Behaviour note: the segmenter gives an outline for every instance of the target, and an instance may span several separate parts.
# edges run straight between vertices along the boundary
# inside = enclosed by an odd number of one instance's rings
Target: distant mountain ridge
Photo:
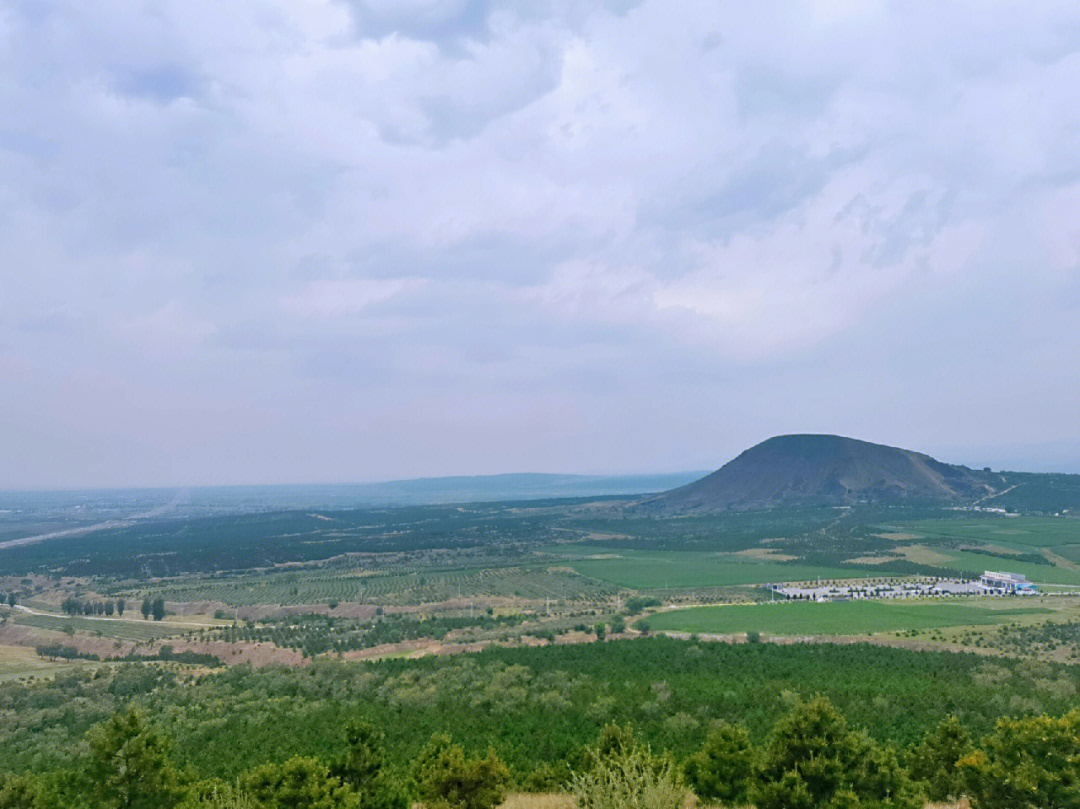
[[[642,501],[642,505],[664,511],[701,512],[772,507],[782,505],[853,505],[863,503],[972,503],[1004,490],[1005,482],[1001,475],[945,463],[914,451],[834,435],[798,434],[773,437],[748,449],[716,471],[702,479]]]
[[[648,474],[598,475],[523,473],[425,478],[363,483],[201,487],[190,490],[189,510],[213,513],[309,508],[355,508],[434,505],[458,503],[606,496],[637,496],[665,491],[700,478],[702,472],[691,472]],[[0,493],[0,507],[5,502]]]

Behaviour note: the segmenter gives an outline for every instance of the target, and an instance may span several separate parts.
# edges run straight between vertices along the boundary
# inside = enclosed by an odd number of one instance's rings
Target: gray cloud
[[[1080,282],[1080,106],[1080,12],[1069,2],[1022,7],[955,0],[926,8],[902,3],[502,3],[485,0],[166,3],[0,2],[0,386],[0,486],[365,479],[510,470],[603,471],[710,467],[772,432],[827,429],[926,449],[1014,459],[1029,445],[1035,462],[1080,468],[1076,419],[1080,382],[1072,372]]]

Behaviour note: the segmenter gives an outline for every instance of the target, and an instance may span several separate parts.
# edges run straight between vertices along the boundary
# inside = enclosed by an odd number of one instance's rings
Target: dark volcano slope
[[[925,454],[833,435],[788,435],[771,438],[749,449],[707,477],[643,502],[643,506],[665,511],[694,512],[764,508],[785,505],[851,505],[861,503],[967,503],[997,492],[1003,485],[1000,476],[938,461]]]

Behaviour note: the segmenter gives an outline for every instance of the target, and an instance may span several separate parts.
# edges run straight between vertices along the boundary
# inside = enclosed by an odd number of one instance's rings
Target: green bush
[[[983,740],[981,748],[959,759],[972,809],[1072,809],[1080,805],[1080,710],[1075,710],[1060,718],[1041,716],[1001,719],[991,734]]]
[[[504,800],[509,780],[509,771],[492,749],[484,758],[466,759],[461,746],[453,744],[448,734],[435,734],[420,755],[415,765],[415,777],[418,785],[420,798],[428,809],[493,809]]]
[[[12,775],[0,774],[0,809],[36,809],[40,805],[40,796],[41,790],[39,780],[29,775],[14,776]]]
[[[636,747],[600,759],[594,768],[574,775],[571,780],[571,787],[578,809],[680,809],[687,794],[670,762],[657,760],[644,748]]]
[[[329,773],[327,766],[312,758],[295,757],[281,764],[273,763],[263,765],[247,773],[241,780],[242,788],[253,798],[261,809],[360,809],[360,800],[356,793],[333,778]]]
[[[566,762],[559,762],[554,764],[550,762],[545,762],[530,773],[521,783],[523,790],[530,793],[540,793],[565,792],[568,788],[572,774]]]
[[[745,804],[754,779],[757,755],[752,745],[747,730],[740,725],[720,721],[710,732],[703,748],[688,759],[684,767],[687,783],[699,798],[734,805]]]
[[[178,805],[184,795],[177,772],[167,758],[168,744],[163,736],[147,725],[140,713],[131,710],[114,716],[89,737],[90,762],[85,773],[91,785],[91,805],[97,809],[167,809]]]
[[[864,734],[850,729],[845,720],[827,699],[819,697],[807,702],[798,701],[774,726],[772,736],[764,752],[757,785],[750,791],[750,799],[758,809],[796,809],[873,807],[877,809],[921,809],[923,801],[891,748],[881,748]]]
[[[632,596],[626,600],[626,610],[627,614],[634,615],[640,613],[644,608],[660,606],[662,603],[660,599],[652,596]]]
[[[352,722],[346,728],[347,751],[330,768],[330,772],[342,785],[347,786],[356,794],[363,809],[408,809],[410,802],[404,788],[389,775],[386,765],[383,734],[375,726],[365,722]]]
[[[972,743],[969,731],[956,716],[950,716],[924,737],[920,744],[911,750],[908,757],[909,770],[913,778],[922,783],[930,800],[943,801],[959,798],[964,792],[964,771],[957,766],[957,762],[972,751]]]

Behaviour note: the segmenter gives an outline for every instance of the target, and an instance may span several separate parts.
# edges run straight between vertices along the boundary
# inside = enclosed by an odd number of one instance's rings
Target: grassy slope
[[[19,646],[0,645],[0,683],[28,676],[37,676],[48,675],[71,668],[77,665],[85,665],[84,660],[77,663],[62,661],[56,661],[40,658],[32,648]]]

